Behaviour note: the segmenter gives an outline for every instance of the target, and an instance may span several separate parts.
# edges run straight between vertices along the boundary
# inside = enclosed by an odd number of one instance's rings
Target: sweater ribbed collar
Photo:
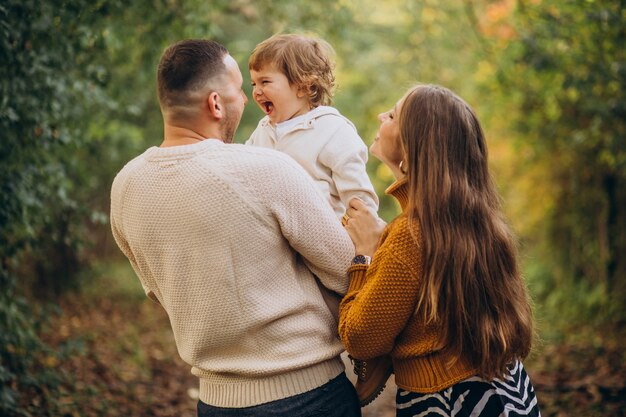
[[[208,138],[196,143],[167,147],[162,147],[154,146],[149,148],[144,154],[145,158],[152,161],[157,160],[184,159],[190,158],[213,147],[226,145],[223,141],[219,139]]]
[[[403,212],[405,210],[408,204],[408,196],[409,190],[408,179],[409,178],[405,177],[397,180],[385,190],[385,193],[392,196],[397,199],[400,204]]]

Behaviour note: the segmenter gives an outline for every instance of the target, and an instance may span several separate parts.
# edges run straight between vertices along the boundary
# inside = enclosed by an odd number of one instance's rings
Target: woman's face
[[[396,171],[403,158],[403,154],[401,145],[398,118],[399,112],[402,106],[403,100],[399,100],[393,108],[386,112],[379,114],[378,118],[380,123],[379,129],[376,138],[370,148],[370,152],[377,158],[390,168]]]

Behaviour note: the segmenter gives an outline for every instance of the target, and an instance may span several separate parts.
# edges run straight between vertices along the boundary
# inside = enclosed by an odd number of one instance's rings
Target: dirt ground
[[[53,404],[42,405],[42,416],[54,415],[73,417],[143,416],[148,417],[194,417],[197,398],[197,380],[190,372],[190,368],[178,357],[167,317],[161,308],[141,295],[125,296],[117,294],[94,299],[80,295],[66,297],[60,302],[64,313],[53,319],[44,338],[59,350],[65,352],[65,358],[54,364],[67,377],[61,387],[63,395]],[[609,340],[597,339],[593,346],[581,345],[545,345],[524,364],[533,381],[544,417],[582,416],[587,417],[603,416],[626,417],[626,354],[623,348],[624,335],[613,335]],[[392,376],[383,393],[371,404],[363,409],[363,417],[389,417],[395,414],[394,406],[396,389]],[[347,375],[354,380],[351,364],[346,360]]]

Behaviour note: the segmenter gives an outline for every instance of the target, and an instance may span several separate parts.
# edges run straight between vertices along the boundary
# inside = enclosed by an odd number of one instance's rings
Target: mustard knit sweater
[[[348,292],[341,303],[339,333],[347,351],[354,357],[365,360],[388,354],[392,357],[396,386],[409,391],[423,393],[438,392],[478,372],[461,359],[450,365],[452,358],[434,349],[443,329],[435,325],[426,325],[415,314],[418,290],[423,272],[421,249],[411,235],[405,210],[408,199],[408,185],[406,180],[399,180],[385,191],[399,200],[403,213],[389,224],[380,239],[379,247],[370,266],[354,265],[349,268],[350,280]]]

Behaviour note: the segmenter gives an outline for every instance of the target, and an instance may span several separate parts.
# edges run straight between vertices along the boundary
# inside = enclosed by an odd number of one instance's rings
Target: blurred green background
[[[182,38],[211,38],[225,44],[242,68],[245,92],[251,97],[247,60],[255,44],[277,32],[310,33],[326,39],[336,50],[336,91],[334,105],[355,124],[369,146],[377,130],[377,114],[389,108],[414,83],[437,83],[453,89],[475,108],[487,134],[492,169],[508,217],[519,239],[523,270],[534,301],[537,330],[536,348],[528,366],[546,415],[624,415],[626,357],[620,348],[626,340],[626,99],[626,2],[613,0],[422,0],[341,0],[337,1],[203,0],[4,0],[0,5],[0,263],[0,415],[116,415],[80,401],[95,402],[102,387],[82,381],[79,389],[65,365],[73,357],[89,358],[92,347],[81,335],[59,332],[59,326],[105,299],[127,303],[130,311],[144,302],[134,280],[113,242],[108,225],[109,188],[115,174],[129,159],[162,141],[162,124],[155,92],[155,69],[163,48]],[[263,115],[252,101],[247,107],[235,140],[244,142]],[[389,171],[372,157],[367,168],[381,198],[393,178]],[[380,216],[389,221],[399,212],[393,200],[382,197]]]

